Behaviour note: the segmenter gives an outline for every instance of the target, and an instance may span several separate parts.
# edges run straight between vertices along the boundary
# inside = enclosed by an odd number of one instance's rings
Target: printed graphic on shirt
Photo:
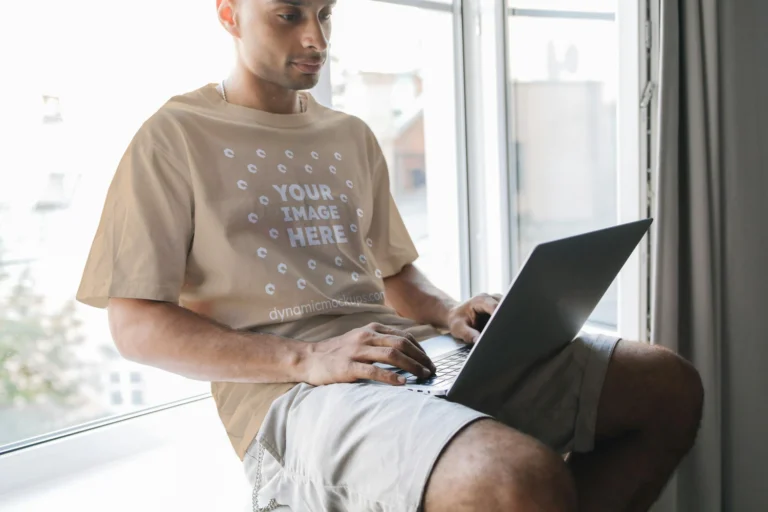
[[[263,262],[268,271],[263,277],[263,293],[277,305],[265,313],[271,322],[282,322],[341,307],[366,303],[384,304],[384,297],[380,283],[376,286],[360,286],[365,278],[380,280],[383,274],[375,265],[370,250],[374,245],[372,238],[360,239],[360,230],[366,219],[366,210],[356,204],[356,184],[354,179],[345,177],[342,153],[334,151],[328,155],[337,165],[328,164],[319,151],[301,152],[287,149],[275,159],[263,149],[251,150],[229,147],[221,149],[225,159],[236,160],[251,154],[262,160],[261,164],[223,165],[226,173],[232,168],[242,170],[231,177],[234,186],[249,196],[250,211],[244,215],[243,223],[251,226],[253,235],[262,244],[256,251],[256,257]],[[347,293],[350,288],[359,293]]]

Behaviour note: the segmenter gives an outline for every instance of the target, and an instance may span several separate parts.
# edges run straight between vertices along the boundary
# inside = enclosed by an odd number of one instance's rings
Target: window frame
[[[646,172],[649,167],[649,140],[643,111],[640,106],[641,93],[649,77],[649,63],[644,57],[645,34],[642,29],[649,0],[617,1],[617,13],[568,11],[553,9],[508,9],[506,0],[467,0],[463,11],[466,43],[465,54],[474,51],[474,61],[467,55],[465,81],[468,90],[467,103],[471,124],[474,111],[476,120],[494,118],[492,122],[486,122],[482,132],[474,125],[469,133],[482,133],[482,137],[470,137],[467,142],[469,157],[473,171],[469,177],[469,217],[473,234],[469,262],[472,269],[470,286],[473,295],[484,292],[505,292],[521,263],[516,251],[517,229],[516,181],[510,162],[515,160],[514,149],[507,146],[511,129],[506,115],[510,110],[507,83],[508,74],[508,16],[514,12],[528,16],[576,19],[616,19],[619,42],[619,99],[617,105],[617,169],[627,170],[617,175],[617,223],[624,223],[649,216],[649,194]],[[648,340],[650,253],[650,236],[632,254],[618,278],[619,293],[617,325],[616,329],[587,322],[584,331],[616,335],[637,340]],[[494,68],[496,78],[494,86],[481,90],[473,83],[484,72],[477,64],[483,53]],[[506,241],[502,252],[495,249],[494,239]],[[485,83],[494,82],[493,78],[485,77]],[[497,175],[498,169],[504,175],[500,181]]]

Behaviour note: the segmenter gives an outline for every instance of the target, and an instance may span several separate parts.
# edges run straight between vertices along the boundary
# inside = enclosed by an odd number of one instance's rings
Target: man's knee
[[[669,349],[636,342],[622,342],[616,347],[603,390],[598,416],[598,434],[609,439],[628,431],[641,430],[662,440],[667,444],[687,450],[695,438],[701,418],[704,393],[700,376],[693,365]]]
[[[679,437],[686,450],[693,444],[698,431],[703,411],[704,391],[700,374],[692,364],[672,351],[664,350],[662,354],[664,362],[659,365],[667,388],[658,399],[666,401],[669,412],[668,418],[669,426]]]
[[[542,444],[501,424],[491,420],[481,420],[470,425],[455,437],[440,456],[429,480],[425,496],[425,508],[427,512],[476,510],[491,511],[566,511],[576,510],[577,500],[575,485],[568,469],[561,458]]]

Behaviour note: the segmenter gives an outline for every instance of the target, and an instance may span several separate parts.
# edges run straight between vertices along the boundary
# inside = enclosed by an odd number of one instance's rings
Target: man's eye
[[[328,12],[330,13],[322,14],[321,16],[321,20],[326,21],[330,20],[332,17],[332,13]]]
[[[298,19],[298,15],[292,14],[279,14],[281,15],[277,15],[286,21],[292,22],[297,20]]]

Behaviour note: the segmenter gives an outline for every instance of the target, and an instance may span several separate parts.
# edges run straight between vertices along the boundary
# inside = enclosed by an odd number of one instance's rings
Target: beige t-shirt
[[[281,116],[224,102],[213,83],[194,91],[171,99],[142,126],[130,144],[114,175],[77,295],[79,302],[104,308],[109,297],[150,299],[175,303],[236,329],[271,333],[312,342],[321,341],[375,321],[410,331],[420,340],[440,333],[437,329],[402,317],[385,304],[383,278],[394,275],[419,256],[392,198],[387,165],[374,135],[361,119],[323,107],[308,94],[306,112]],[[296,384],[246,384],[213,382],[212,391],[220,415],[235,450],[242,460],[272,401]]]

